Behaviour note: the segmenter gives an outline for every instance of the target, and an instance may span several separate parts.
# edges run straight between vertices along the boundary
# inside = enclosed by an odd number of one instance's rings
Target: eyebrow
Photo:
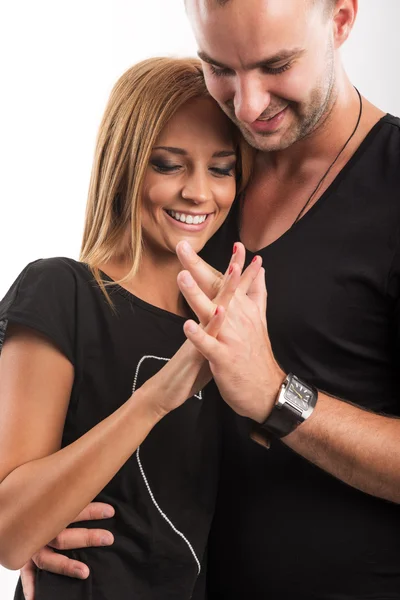
[[[267,66],[271,66],[279,62],[302,55],[306,51],[302,48],[292,48],[294,49],[283,50],[279,52],[274,55],[251,64],[245,66],[243,70],[250,70],[260,68]],[[211,57],[206,53],[202,51],[198,51],[197,53],[200,59],[205,62],[223,69],[230,69],[232,68],[216,60]]]
[[[153,150],[164,150],[174,154],[181,155],[188,155],[187,151],[181,148],[165,146],[158,146],[153,148]],[[213,158],[236,156],[236,152],[233,150],[223,150],[214,153]]]

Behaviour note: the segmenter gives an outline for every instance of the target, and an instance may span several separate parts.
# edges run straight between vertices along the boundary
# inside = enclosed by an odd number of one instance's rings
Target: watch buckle
[[[271,440],[270,438],[265,431],[265,430],[259,428],[255,425],[252,430],[250,434],[250,437],[253,441],[267,449],[270,449],[271,444]]]

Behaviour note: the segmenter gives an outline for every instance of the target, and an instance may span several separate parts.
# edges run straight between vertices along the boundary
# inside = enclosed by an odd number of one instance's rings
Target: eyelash
[[[180,168],[180,165],[169,165],[158,163],[153,162],[152,165],[155,170],[162,174],[168,174],[173,172]],[[234,165],[225,169],[221,168],[214,167],[209,170],[220,176],[233,176]]]
[[[181,165],[168,165],[163,163],[151,162],[152,165],[155,170],[161,173],[168,173],[172,172],[177,169]]]
[[[278,75],[288,70],[292,65],[291,61],[280,67],[276,68],[268,67],[263,67],[262,70],[265,73],[273,75]],[[210,65],[210,69],[212,74],[217,77],[221,77],[234,75],[234,72],[228,69],[217,68],[213,65]]]
[[[223,176],[233,176],[233,173],[234,167],[226,168],[228,169],[216,168],[217,167],[209,169],[211,170],[218,175]]]

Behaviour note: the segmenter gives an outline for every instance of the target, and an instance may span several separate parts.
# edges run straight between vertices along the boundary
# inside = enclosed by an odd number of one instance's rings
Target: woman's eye
[[[180,165],[173,164],[157,161],[151,161],[151,164],[155,170],[161,173],[171,173],[176,171],[182,166]]]
[[[211,167],[210,170],[215,174],[222,177],[227,176],[232,176],[234,173],[234,164],[230,166],[225,168],[219,167]]]

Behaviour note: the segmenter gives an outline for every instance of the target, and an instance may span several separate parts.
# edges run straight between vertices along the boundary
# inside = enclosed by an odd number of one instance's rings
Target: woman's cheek
[[[175,196],[176,190],[176,184],[174,185],[173,181],[167,177],[166,177],[161,180],[156,181],[149,185],[147,187],[145,195],[147,202],[154,206],[158,206],[162,207],[171,203]]]
[[[229,210],[236,196],[236,182],[233,176],[226,179],[225,183],[221,192],[219,202],[220,206],[224,209]]]

